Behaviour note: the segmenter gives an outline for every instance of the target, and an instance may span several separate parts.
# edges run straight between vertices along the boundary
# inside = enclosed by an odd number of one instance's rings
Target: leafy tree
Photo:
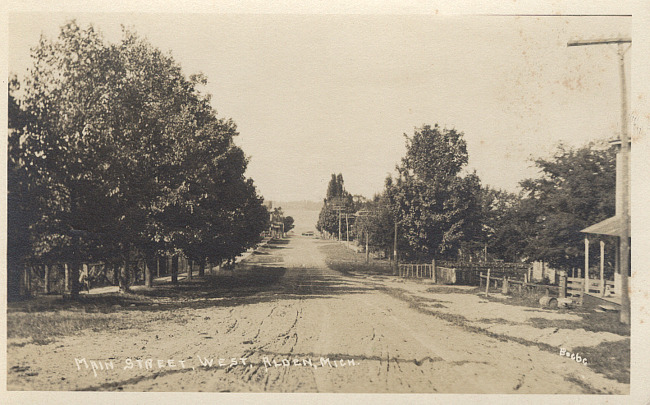
[[[319,214],[319,218],[316,227],[319,232],[327,233],[331,235],[338,235],[339,216],[338,211],[334,210],[333,206],[325,202]]]
[[[71,262],[73,285],[77,279],[76,273],[82,260],[101,260],[121,266],[120,288],[127,289],[131,280],[132,262],[144,259],[150,271],[158,254],[184,254],[198,260],[219,259],[239,254],[257,241],[268,220],[266,212],[251,180],[244,177],[247,161],[243,153],[232,141],[237,132],[233,121],[218,118],[210,105],[210,97],[199,92],[198,87],[207,81],[202,75],[192,75],[188,80],[175,61],[129,30],[123,30],[123,38],[116,44],[107,44],[91,25],[83,30],[73,21],[63,26],[57,40],[42,38],[32,53],[34,64],[26,79],[21,103],[10,97],[12,135],[10,143],[11,236],[16,244],[26,238],[18,228],[28,229],[29,260]],[[23,253],[13,249],[12,258],[28,259]],[[144,279],[151,285],[151,275],[149,271]]]
[[[23,178],[24,188],[32,190],[38,195],[35,201],[35,221],[30,228],[32,259],[39,260],[51,259],[71,262],[73,291],[76,292],[77,271],[82,257],[95,257],[98,252],[92,247],[105,244],[107,239],[100,241],[112,224],[113,205],[104,197],[112,188],[110,182],[102,182],[98,172],[114,163],[98,150],[102,144],[94,136],[106,120],[111,98],[101,98],[105,91],[107,78],[115,78],[113,60],[100,35],[91,28],[82,30],[72,22],[62,27],[58,41],[51,42],[42,37],[39,45],[32,50],[34,65],[25,82],[21,106],[29,117],[25,124],[17,152],[24,167],[29,167],[29,176]]]
[[[344,189],[344,182],[342,174],[333,174],[328,185],[326,196],[323,206],[319,215],[319,219],[316,225],[317,230],[333,235],[339,235],[339,220],[340,212],[355,213],[355,205],[353,196]],[[341,230],[341,238],[345,240],[347,231],[345,223],[342,223],[340,228]]]
[[[406,136],[407,153],[397,168],[399,177],[393,182],[387,182],[386,197],[392,202],[394,214],[399,220],[399,234],[402,251],[406,257],[428,260],[434,257],[455,257],[462,243],[481,238],[480,215],[480,181],[474,173],[462,177],[459,172],[467,164],[468,156],[465,142],[460,131],[439,128],[437,124],[433,127],[426,125],[415,130],[413,137]]]
[[[384,195],[377,195],[370,201],[366,201],[357,211],[358,216],[355,222],[354,229],[355,239],[364,242],[367,235],[369,247],[378,249],[389,255],[393,248],[394,226],[394,217],[390,203]]]
[[[615,149],[592,143],[583,147],[574,149],[559,144],[554,157],[546,159],[541,158],[534,161],[540,170],[541,178],[522,180],[521,185],[524,195],[524,200],[518,209],[518,223],[528,222],[532,226],[521,233],[522,239],[527,243],[523,251],[530,260],[543,260],[559,268],[579,267],[583,265],[584,255],[584,234],[579,233],[581,229],[615,215]]]
[[[338,188],[337,178],[336,174],[332,174],[332,177],[328,185],[326,196],[326,200],[329,200],[340,195]]]
[[[25,268],[33,257],[34,246],[30,230],[38,218],[38,189],[29,181],[33,174],[30,166],[26,165],[22,155],[23,142],[25,131],[29,118],[26,112],[22,110],[15,95],[20,90],[20,83],[14,75],[9,81],[8,96],[8,154],[7,235],[7,275],[8,297],[15,300],[20,294],[20,269]]]
[[[505,191],[495,189],[487,186],[481,189],[481,214],[484,237],[480,242],[481,246],[487,246],[488,258],[494,258],[512,262],[520,261],[524,256],[525,241],[523,237],[530,229],[532,223],[527,206],[519,195]]]
[[[284,226],[284,231],[287,232],[288,232],[294,228],[294,218],[290,216],[286,216],[283,220]]]

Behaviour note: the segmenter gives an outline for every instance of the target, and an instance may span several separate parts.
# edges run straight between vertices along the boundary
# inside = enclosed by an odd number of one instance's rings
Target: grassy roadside
[[[568,312],[580,315],[581,321],[551,320],[540,318],[531,318],[531,325],[538,328],[581,329],[593,332],[607,332],[629,337],[623,340],[612,342],[604,342],[594,347],[577,347],[573,350],[588,359],[588,367],[594,371],[622,383],[630,384],[630,327],[618,323],[618,313],[594,313],[592,306],[588,305],[578,310],[559,309],[558,312]],[[461,315],[432,310],[431,300],[415,297],[400,288],[378,287],[376,287],[393,297],[408,303],[410,307],[418,311],[444,320],[473,333],[479,333],[503,341],[513,341],[526,346],[536,347],[542,350],[559,355],[559,348],[544,343],[531,341],[502,334],[497,334],[470,324],[469,320]],[[326,261],[329,267],[344,274],[356,273],[375,274],[393,274],[389,272],[380,273],[382,269],[379,265],[365,264],[365,255],[356,253],[339,244],[323,244],[320,249],[326,256]],[[539,309],[538,297],[528,296],[513,296],[505,300],[492,297],[488,299],[505,304]],[[480,289],[459,290],[443,286],[433,286],[427,291],[436,294],[456,293],[454,294],[478,293]],[[508,323],[508,319],[494,322]],[[593,393],[598,393],[595,389],[588,387]]]
[[[280,262],[281,258],[271,255],[269,251],[287,244],[287,240],[271,241],[262,248],[252,253],[245,263],[238,263],[236,269],[228,274],[216,275],[194,276],[193,280],[181,279],[175,286],[168,281],[155,281],[153,288],[145,288],[141,285],[133,286],[131,292],[126,293],[112,292],[97,294],[80,294],[76,300],[64,299],[60,294],[38,295],[29,299],[7,303],[7,338],[20,340],[17,342],[10,342],[9,346],[23,346],[27,344],[49,344],[58,337],[72,335],[89,330],[96,332],[108,330],[123,330],[137,328],[146,328],[148,324],[159,321],[174,322],[184,322],[173,310],[187,308],[194,309],[218,305],[235,305],[243,299],[258,292],[265,287],[277,281],[284,273],[284,268],[262,268],[261,265]]]
[[[133,329],[147,329],[149,324],[160,321],[185,323],[185,319],[177,316],[177,309],[197,309],[214,306],[236,305],[280,278],[285,269],[277,268],[267,271],[264,278],[255,266],[244,265],[231,275],[196,277],[191,281],[183,280],[176,285],[169,283],[161,283],[150,289],[137,288],[128,293],[107,293],[95,295],[81,294],[77,300],[63,299],[60,295],[38,296],[28,300],[9,303],[7,311],[7,339],[19,339],[19,342],[10,342],[9,346],[23,346],[27,344],[48,344],[62,336],[72,335],[86,331],[100,332],[109,330],[114,331]],[[250,277],[251,272],[255,273],[257,277]]]
[[[563,329],[583,329],[594,332],[607,332],[623,336],[630,336],[630,326],[619,323],[619,316],[618,312],[598,312],[596,311],[602,302],[592,297],[586,297],[583,307],[576,307],[569,309],[564,309],[560,308],[556,310],[559,313],[567,313],[580,315],[581,321],[551,320],[540,318],[531,318],[533,325],[539,328],[557,327]],[[507,299],[501,299],[493,296],[483,297],[491,301],[509,305],[539,309],[540,308],[539,299],[545,294],[537,292],[533,292],[521,294],[510,292]]]
[[[374,275],[392,275],[393,271],[388,260],[371,258],[367,264],[365,253],[357,253],[352,250],[345,247],[344,243],[327,243],[319,246],[319,250],[325,254],[327,264],[330,268],[343,274],[358,273]]]
[[[72,335],[85,330],[91,330],[97,332],[105,330],[120,330],[145,327],[148,323],[160,320],[171,320],[171,314],[157,311],[141,311],[156,304],[154,300],[132,293],[121,294],[117,293],[112,293],[95,296],[81,295],[77,301],[63,300],[60,295],[50,296],[40,296],[21,302],[9,303],[7,311],[7,339],[20,339],[31,338],[30,341],[8,344],[21,346],[28,343],[41,344],[49,344],[58,337]]]

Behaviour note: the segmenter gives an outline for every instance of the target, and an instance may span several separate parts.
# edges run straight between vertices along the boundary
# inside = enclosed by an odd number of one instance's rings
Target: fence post
[[[44,293],[49,295],[50,291],[50,281],[49,283],[50,275],[50,270],[52,266],[48,266],[48,264],[44,265]]]
[[[434,283],[437,283],[436,266],[436,264],[435,259],[432,259],[432,279]]]
[[[64,291],[65,293],[69,293],[70,291],[70,272],[69,267],[67,263],[64,263]]]
[[[488,268],[486,284],[486,288],[485,292],[486,298],[489,294],[490,276],[490,268]]]
[[[567,281],[567,277],[566,272],[562,271],[560,272],[559,287],[559,298],[566,298]]]
[[[504,274],[503,278],[502,293],[504,294],[508,294],[508,280],[506,276]]]

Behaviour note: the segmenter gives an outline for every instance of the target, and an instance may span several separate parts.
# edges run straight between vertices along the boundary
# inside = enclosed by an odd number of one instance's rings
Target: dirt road
[[[8,341],[8,389],[13,390],[120,390],[131,391],[340,392],[505,393],[628,393],[629,386],[605,378],[582,364],[538,348],[475,332],[411,308],[408,303],[384,292],[373,280],[344,276],[328,268],[318,247],[329,242],[296,236],[285,245],[270,246],[258,255],[271,266],[287,268],[278,283],[255,290],[243,291],[236,300],[217,297],[202,298],[201,305],[175,308],[171,318],[151,319],[152,311],[124,309],[125,316],[140,317],[148,322],[138,329],[83,331],[78,335],[59,338],[53,343],[41,345]]]

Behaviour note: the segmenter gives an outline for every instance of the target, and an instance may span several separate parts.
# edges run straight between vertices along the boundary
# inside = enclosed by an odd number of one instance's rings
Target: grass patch
[[[283,261],[283,258],[279,256],[272,256],[267,253],[262,253],[254,252],[249,259],[246,260],[245,264],[247,265],[260,264],[264,264],[279,263]],[[244,264],[238,264],[240,267]]]
[[[224,305],[237,305],[237,301],[226,299],[253,295],[268,285],[278,281],[286,270],[282,268],[262,269],[255,266],[246,266],[242,265],[230,276],[197,277],[191,281],[183,281],[175,285],[168,283],[156,286],[150,289],[136,289],[128,293],[110,293],[98,295],[79,295],[76,300],[64,299],[59,295],[38,296],[27,300],[9,303],[7,313],[7,338],[32,338],[32,341],[15,343],[13,346],[50,343],[56,337],[76,334],[82,331],[100,332],[109,330],[141,329],[151,322],[164,321],[177,323],[186,321],[175,316],[174,309],[183,308],[201,308]],[[215,301],[211,298],[224,298],[224,301]]]
[[[427,292],[439,294],[476,294],[480,292],[478,287],[463,288],[447,286],[435,286],[426,290]]]
[[[622,324],[619,320],[619,312],[597,312],[593,311],[603,302],[591,297],[586,297],[582,307],[576,307],[568,309],[560,309],[554,310],[560,313],[576,314],[581,317],[581,321],[557,320],[551,320],[543,318],[531,318],[530,323],[534,326],[540,328],[545,328],[552,327],[564,329],[582,329],[593,332],[607,332],[623,336],[630,336],[630,326]],[[542,308],[538,301],[545,294],[531,290],[520,294],[516,291],[509,294],[510,299],[502,300],[495,297],[487,296],[488,300],[504,304],[538,309]]]
[[[506,300],[499,299],[495,297],[482,295],[483,298],[492,301],[521,307],[540,308],[539,299],[546,294],[545,293],[534,289],[527,290],[522,288],[521,294],[518,290],[511,288],[509,293],[507,294],[510,298]],[[502,294],[501,288],[490,288],[490,293],[495,294]],[[476,292],[484,293],[486,287],[477,287]]]
[[[328,266],[332,269],[341,273],[348,275],[353,272],[357,273],[379,275],[392,275],[393,271],[388,260],[382,260],[371,258],[367,264],[365,253],[357,253],[347,248],[343,244],[335,243],[328,243],[319,246],[319,250],[325,254],[325,259]]]
[[[593,394],[609,394],[608,392],[604,392],[601,390],[593,387],[580,379],[573,376],[568,376],[563,379],[566,381],[579,386],[583,388],[586,392]]]
[[[613,342],[603,342],[594,347],[575,347],[572,352],[579,353],[582,357],[587,359],[587,365],[595,371],[604,375],[608,378],[613,379],[621,383],[630,384],[630,365],[631,359],[630,338]]]
[[[513,325],[514,323],[505,319],[501,318],[482,318],[476,321],[479,323],[490,324],[496,324]]]
[[[630,326],[622,324],[619,320],[619,313],[606,313],[586,312],[577,314],[581,317],[581,321],[559,320],[551,320],[544,318],[530,318],[529,321],[532,325],[538,328],[543,328],[554,327],[562,329],[582,329],[593,332],[607,332],[623,336],[630,336]],[[571,310],[557,310],[560,312],[571,313]]]
[[[109,313],[103,312],[67,311],[61,311],[33,312],[29,313],[23,312],[8,312],[7,317],[7,338],[32,338],[31,344],[47,344],[52,342],[55,337],[73,335],[88,330],[95,332],[124,330],[137,328],[144,329],[146,324],[157,321],[179,321],[174,318],[172,313],[157,311],[132,311],[124,307],[122,311]],[[28,343],[16,343],[15,346],[23,346]]]
[[[378,287],[378,288],[391,296],[409,304],[409,307],[417,310],[422,313],[436,316],[436,317],[465,328],[470,328],[466,323],[470,321],[465,317],[461,315],[435,311],[426,308],[426,304],[429,300],[414,297],[400,289],[385,287]]]
[[[32,337],[35,343],[49,343],[52,337],[70,335],[86,329],[92,329],[98,331],[108,329],[117,329],[122,323],[116,316],[104,314],[74,313],[68,313],[64,314],[51,312],[49,313],[20,313],[8,314],[7,323],[7,330],[8,338],[21,338]]]

